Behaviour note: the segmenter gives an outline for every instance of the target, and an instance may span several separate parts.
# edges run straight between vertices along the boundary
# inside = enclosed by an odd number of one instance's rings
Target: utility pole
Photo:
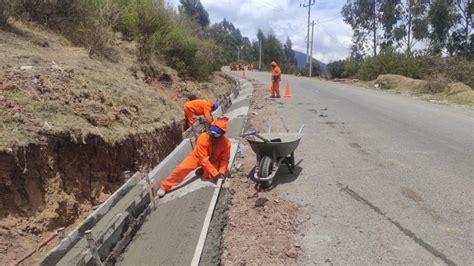
[[[309,41],[310,35],[310,24],[311,10],[311,6],[315,4],[315,0],[308,0],[308,4],[300,4],[300,7],[307,8],[308,8],[308,18],[307,35],[307,43],[306,60],[306,64],[308,64],[310,60],[309,59],[309,47],[310,39]]]
[[[262,42],[263,41],[259,40],[259,71],[261,71],[261,67],[262,55]]]
[[[309,70],[309,77],[312,77],[312,71],[313,55],[313,48],[314,26],[314,21],[312,21],[311,26],[312,27],[311,32],[311,42],[310,53]]]

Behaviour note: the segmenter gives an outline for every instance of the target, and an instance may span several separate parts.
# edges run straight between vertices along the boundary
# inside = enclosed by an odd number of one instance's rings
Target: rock
[[[262,198],[258,198],[255,203],[255,207],[264,207],[264,206],[268,200],[267,198],[261,197]]]
[[[297,258],[298,254],[295,248],[293,247],[290,248],[285,251],[285,255],[291,258]]]
[[[0,244],[0,253],[3,254],[7,253],[8,249],[8,246],[1,243]]]

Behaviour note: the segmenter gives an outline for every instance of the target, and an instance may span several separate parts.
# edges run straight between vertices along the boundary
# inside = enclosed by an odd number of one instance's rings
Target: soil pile
[[[474,106],[474,92],[472,88],[460,82],[451,82],[447,79],[440,76],[431,78],[430,80],[422,80],[414,79],[398,75],[387,74],[385,75],[379,75],[376,80],[369,82],[375,87],[381,89],[393,91],[397,93],[402,93],[410,95],[416,95],[431,101],[434,101],[442,103],[452,103],[470,106]]]

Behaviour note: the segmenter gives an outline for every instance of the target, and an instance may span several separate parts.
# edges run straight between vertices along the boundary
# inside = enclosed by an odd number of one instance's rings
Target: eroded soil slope
[[[135,43],[117,39],[116,46],[107,51],[105,58],[89,58],[86,49],[71,46],[68,41],[60,36],[31,25],[16,24],[12,32],[0,31],[0,248],[0,265],[13,262],[33,248],[57,228],[65,226],[70,228],[89,213],[93,207],[101,203],[123,183],[125,177],[124,172],[145,171],[159,162],[182,140],[183,115],[180,107],[191,95],[215,99],[229,91],[232,85],[227,77],[219,73],[214,74],[208,82],[184,81],[178,78],[175,71],[157,62],[137,62]]]

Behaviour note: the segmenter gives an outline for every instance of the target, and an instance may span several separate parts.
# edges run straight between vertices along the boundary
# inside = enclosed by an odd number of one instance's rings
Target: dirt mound
[[[386,74],[384,75],[379,75],[376,80],[372,81],[374,85],[378,85],[380,89],[387,89],[410,90],[415,90],[424,84],[427,81],[409,78],[401,75]]]
[[[463,83],[459,82],[450,83],[448,79],[442,76],[433,77],[428,80],[421,80],[413,79],[399,75],[379,75],[377,79],[370,83],[376,88],[393,91],[397,93],[405,93],[411,95],[416,95],[428,100],[441,103],[451,103],[472,106],[474,105],[474,92],[471,87],[468,86]]]
[[[180,80],[175,71],[163,65],[158,61],[143,65],[137,61],[135,43],[118,40],[104,59],[91,59],[85,49],[71,46],[64,38],[35,26],[16,23],[13,32],[0,31],[0,111],[0,213],[0,264],[10,263],[33,248],[57,228],[76,224],[91,211],[93,207],[101,203],[124,182],[124,172],[141,170],[145,171],[159,162],[181,141],[183,117],[181,107],[190,95],[215,99],[229,91],[232,85],[226,76],[218,73],[213,75],[208,83]]]
[[[470,92],[474,90],[473,89],[465,84],[460,82],[455,82],[457,83],[452,83],[448,84],[447,89],[447,94],[450,95],[466,92]]]

